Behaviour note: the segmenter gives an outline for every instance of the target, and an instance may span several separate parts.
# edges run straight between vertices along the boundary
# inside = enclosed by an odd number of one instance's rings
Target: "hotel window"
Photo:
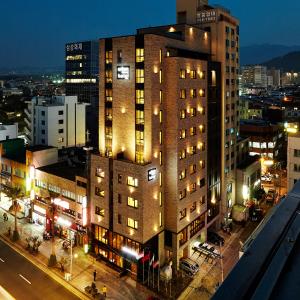
[[[190,130],[190,136],[195,136],[197,132],[196,129],[196,127],[191,127]]]
[[[204,89],[200,89],[199,92],[200,97],[205,97],[205,90]]]
[[[180,92],[180,99],[186,99],[186,90],[185,89],[181,89]]]
[[[144,104],[144,90],[136,90],[136,103],[139,104]]]
[[[190,89],[190,97],[192,98],[196,98],[197,96],[197,90],[195,89]]]
[[[159,227],[162,227],[162,214],[160,211],[159,216]]]
[[[181,172],[179,175],[179,180],[182,180],[186,178],[186,169],[182,171]]]
[[[182,246],[188,241],[187,228],[184,229],[180,232],[178,236],[179,236],[179,244],[180,248]]]
[[[105,177],[105,173],[101,168],[97,167],[96,170],[95,175],[98,177],[104,178]]]
[[[159,52],[159,62],[162,63],[163,56],[163,52],[161,48]]]
[[[190,112],[191,117],[197,116],[196,115],[197,113],[196,108],[192,108],[191,107]]]
[[[117,50],[117,60],[119,64],[122,63],[122,57],[123,59],[122,50]]]
[[[199,127],[200,133],[204,133],[205,131],[205,126],[204,125],[200,125]]]
[[[137,48],[136,51],[136,60],[137,64],[139,62],[144,62],[144,49],[142,48]]]
[[[202,160],[198,163],[200,164],[200,168],[203,169],[205,168],[205,161],[202,161]]]
[[[186,217],[186,208],[185,208],[179,212],[179,219],[182,220]]]
[[[294,149],[294,157],[300,157],[300,150],[296,149]]]
[[[112,83],[112,70],[106,70],[105,73],[105,82],[108,83]]]
[[[191,70],[190,73],[191,80],[192,79],[196,79],[197,78],[196,73],[196,71],[195,70]]]
[[[199,111],[201,115],[205,115],[205,108],[201,106],[199,106],[198,108],[198,112]]]
[[[185,139],[186,137],[186,129],[181,129],[179,135],[180,139]]]
[[[191,223],[190,228],[190,238],[197,234],[201,229],[205,227],[205,214],[203,214],[194,221]]]
[[[159,176],[159,184],[161,188],[162,186],[162,174],[160,171]]]
[[[161,89],[159,94],[160,96],[159,95],[160,98],[160,104],[162,104],[163,100],[163,92]]]
[[[159,133],[159,142],[161,146],[163,143],[163,135],[161,130]]]
[[[196,210],[197,206],[197,204],[195,201],[190,208],[190,213],[192,213]]]
[[[204,71],[200,71],[199,74],[200,79],[205,79],[205,72]]]
[[[163,118],[162,110],[160,110],[159,115],[160,124],[162,124]]]
[[[196,173],[196,168],[197,170],[196,164],[192,164],[194,165],[190,165],[189,170],[191,175],[195,173]]]
[[[180,160],[186,158],[186,150],[184,149],[180,151],[179,152],[179,158]]]
[[[118,194],[118,203],[121,204],[122,202],[122,195],[120,194]]]
[[[180,119],[185,119],[186,117],[186,110],[184,109],[180,111]]]
[[[162,152],[161,150],[159,153],[160,165],[162,166],[163,163]]]
[[[122,218],[120,214],[118,214],[118,224],[122,224]]]
[[[108,102],[112,102],[113,98],[113,93],[112,89],[106,89],[105,92],[106,101]]]
[[[198,144],[198,146],[199,150],[204,151],[205,149],[205,144],[201,142]]]
[[[202,196],[200,202],[201,205],[204,205],[206,201],[206,197],[204,196]]]
[[[143,146],[144,144],[144,131],[136,131],[136,145]]]
[[[200,187],[201,188],[205,186],[205,178],[202,178],[199,183]]]
[[[161,208],[162,205],[162,192],[160,192],[159,195],[159,202]]]
[[[106,57],[106,64],[112,64],[113,60],[113,52],[111,51],[106,51],[106,55],[105,53]]]
[[[184,190],[179,192],[179,200],[181,200],[185,198],[187,194],[187,192],[185,188]]]
[[[138,208],[138,200],[135,199],[131,197],[128,197],[127,205],[131,207]]]
[[[144,124],[144,111],[142,110],[136,110],[136,124]]]
[[[134,229],[138,229],[138,222],[135,220],[131,218],[128,218],[127,222],[127,226]]]
[[[102,243],[107,244],[108,242],[108,230],[96,225],[95,228],[95,236],[94,234],[95,239],[101,241]]]
[[[159,73],[159,82],[162,83],[163,81],[163,77],[162,70],[160,70]]]
[[[138,187],[138,179],[134,178],[130,176],[128,176],[127,179],[127,185],[129,186]]]
[[[95,214],[101,216],[103,216],[103,218],[105,213],[104,209],[97,206],[95,208]]]
[[[99,187],[95,187],[95,195],[102,197],[106,196],[105,195],[105,193],[103,189],[102,191]]]
[[[112,120],[112,109],[110,108],[106,108],[105,111],[105,119],[108,120]]]
[[[181,79],[185,79],[186,77],[186,70],[185,69],[181,69],[180,72],[180,77]]]
[[[136,83],[144,83],[144,69],[136,69]]]
[[[189,148],[189,154],[193,155],[197,153],[197,151],[196,146],[192,146],[190,147]]]
[[[189,188],[190,188],[190,194],[194,193],[195,192],[197,188],[197,184],[196,183],[192,183],[194,184],[191,184]]]

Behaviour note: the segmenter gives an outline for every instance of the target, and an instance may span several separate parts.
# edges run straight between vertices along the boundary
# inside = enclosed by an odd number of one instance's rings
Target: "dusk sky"
[[[0,67],[14,67],[31,66],[35,67],[58,66],[63,66],[64,52],[64,46],[65,42],[93,39],[101,37],[128,34],[134,33],[136,28],[174,23],[176,14],[176,0],[131,0],[127,1],[79,0],[10,0],[1,2],[1,11],[0,26],[1,30]],[[241,45],[261,44],[265,43],[289,45],[300,44],[299,37],[299,18],[300,2],[295,0],[287,0],[283,2],[279,0],[266,1],[258,0],[247,1],[241,0],[221,0],[212,2],[225,6],[231,10],[233,14],[241,20]]]

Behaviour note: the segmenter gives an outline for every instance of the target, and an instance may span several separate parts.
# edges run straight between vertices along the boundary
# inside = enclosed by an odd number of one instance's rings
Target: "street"
[[[64,287],[53,280],[47,275],[29,262],[22,256],[9,247],[4,242],[0,241],[0,285],[12,295],[17,300],[33,300],[46,299],[44,300],[62,299],[66,300],[71,299],[80,299],[74,295],[64,288]]]

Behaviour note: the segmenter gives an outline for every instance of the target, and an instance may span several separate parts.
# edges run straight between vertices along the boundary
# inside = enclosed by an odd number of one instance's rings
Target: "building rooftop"
[[[25,149],[31,152],[36,152],[46,150],[55,148],[55,147],[43,145],[36,145],[32,146],[29,146]]]
[[[86,178],[85,168],[85,164],[83,163],[74,163],[73,161],[69,160],[65,161],[46,166],[38,168],[38,170],[57,176],[63,178],[73,181],[75,181],[76,176],[80,176],[81,177]]]
[[[248,240],[244,254],[218,290],[212,299],[217,300],[229,299],[233,300],[248,299],[253,299],[257,300],[264,299],[298,299],[300,292],[300,275],[299,277],[300,264],[300,181],[298,181],[292,190],[270,214],[253,236]]]

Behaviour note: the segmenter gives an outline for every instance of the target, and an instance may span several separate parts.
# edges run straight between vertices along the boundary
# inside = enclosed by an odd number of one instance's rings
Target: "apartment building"
[[[100,104],[99,127],[99,154],[93,154],[91,158],[91,219],[93,238],[93,251],[122,268],[129,269],[137,278],[141,278],[142,265],[137,258],[140,253],[150,253],[163,264],[171,260],[176,271],[180,257],[190,255],[194,241],[206,239],[207,211],[207,195],[215,200],[215,205],[220,197],[220,182],[221,158],[221,149],[214,146],[221,143],[221,65],[211,60],[210,51],[210,33],[196,27],[184,24],[138,29],[137,35],[100,39]],[[208,159],[207,152],[209,148],[213,156]],[[216,134],[212,134],[209,130],[216,130]]]
[[[30,145],[46,145],[56,147],[59,149],[70,147],[80,147],[85,145],[86,139],[86,108],[87,104],[83,103],[78,103],[77,96],[54,96],[52,97],[34,97],[31,101],[27,102],[28,107],[25,111],[26,116],[25,120],[26,124],[26,135]]]
[[[300,178],[300,133],[296,132],[298,133],[289,133],[288,138],[287,160],[287,177],[288,191],[292,190],[294,185]]]
[[[16,139],[18,136],[18,124],[16,123],[14,124],[0,124],[0,141],[11,139]]]
[[[257,87],[266,88],[269,86],[267,85],[273,86],[273,76],[268,76],[267,69],[267,67],[259,65],[251,65],[249,66],[243,66],[242,69],[242,83],[244,87]],[[269,83],[268,85],[268,81],[269,79]]]
[[[235,197],[236,193],[236,152],[237,140],[239,133],[239,21],[229,13],[230,11],[220,6],[214,6],[208,5],[208,1],[190,0],[177,0],[177,23],[196,24],[201,28],[209,32],[211,39],[211,52],[213,59],[221,63],[222,93],[222,107],[221,111],[222,121],[222,136],[221,149],[222,153],[221,196],[222,201],[217,203],[221,207],[221,218],[229,216],[232,207],[236,201]],[[209,211],[214,205],[215,199],[212,198],[208,200],[208,205]],[[219,218],[220,216],[216,214],[215,218]]]

